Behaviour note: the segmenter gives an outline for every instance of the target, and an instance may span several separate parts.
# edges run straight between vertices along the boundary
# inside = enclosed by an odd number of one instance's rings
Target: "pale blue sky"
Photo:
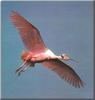
[[[7,1],[9,2],[2,2],[2,55],[2,98],[92,98],[93,96],[93,3],[91,2],[73,2],[75,1],[67,2],[57,2],[59,1],[53,2],[32,2],[34,1],[28,2],[30,1],[24,2],[13,2]],[[77,89],[71,86],[63,80],[58,77],[55,73],[43,67],[42,65],[38,64],[32,69],[28,70],[19,77],[18,77],[14,74],[15,70],[22,62],[20,58],[20,55],[23,49],[25,49],[25,48],[19,36],[18,32],[13,25],[10,20],[10,16],[11,10],[15,10],[17,11],[36,26],[40,31],[44,41],[45,41],[46,45],[57,54],[66,53],[71,56],[75,59],[79,61],[79,65],[73,62],[67,62],[80,76],[85,82],[86,84],[84,88]]]

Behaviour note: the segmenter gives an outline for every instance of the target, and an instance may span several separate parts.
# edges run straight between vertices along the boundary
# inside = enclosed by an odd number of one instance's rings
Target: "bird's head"
[[[78,63],[79,62],[73,59],[69,56],[66,54],[61,54],[62,61],[63,60],[67,61],[70,60]]]
[[[22,51],[21,58],[24,62],[25,61],[29,54],[29,52],[27,51]]]

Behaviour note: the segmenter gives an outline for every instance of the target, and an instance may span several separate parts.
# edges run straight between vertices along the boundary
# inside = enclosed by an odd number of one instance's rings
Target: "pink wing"
[[[84,83],[73,69],[68,66],[68,65],[57,59],[55,60],[49,60],[42,63],[44,65],[48,68],[57,73],[61,78],[65,79],[65,81],[66,81],[71,84],[71,85],[75,87],[80,87],[78,88],[83,87]]]
[[[13,23],[18,30],[22,39],[24,43],[24,44],[28,50],[35,51],[44,50],[45,49],[45,45],[40,35],[40,33],[38,29],[30,23],[23,17],[18,13],[16,11],[12,11],[11,16],[10,16]]]

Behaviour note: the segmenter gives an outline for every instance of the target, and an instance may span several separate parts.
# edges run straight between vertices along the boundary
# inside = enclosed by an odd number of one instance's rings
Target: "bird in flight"
[[[10,18],[12,22],[19,32],[20,34],[20,36],[24,44],[27,49],[27,51],[23,51],[21,55],[21,60],[22,58],[23,63],[20,67],[16,69],[16,73],[19,75],[26,70],[31,67],[34,67],[36,63],[40,63],[46,67],[47,68],[55,72],[56,73],[63,79],[73,86],[79,88],[84,86],[84,83],[76,72],[68,65],[63,62],[64,61],[72,60],[75,61],[66,54],[62,54],[59,56],[55,55],[51,50],[47,48],[41,36],[39,31],[34,25],[29,22],[22,16],[16,11],[12,11],[10,17]]]

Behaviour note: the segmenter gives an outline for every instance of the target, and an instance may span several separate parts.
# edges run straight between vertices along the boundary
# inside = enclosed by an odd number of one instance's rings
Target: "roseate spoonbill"
[[[17,67],[16,74],[17,72],[19,76],[20,75],[22,71],[23,73],[27,68],[32,67],[34,67],[36,63],[40,63],[47,67],[48,68],[55,72],[62,78],[73,86],[79,88],[84,86],[84,82],[83,82],[75,71],[70,67],[68,67],[70,66],[66,64],[62,61],[74,60],[72,59],[66,54],[62,54],[59,56],[55,55],[51,50],[46,47],[41,37],[39,30],[34,26],[30,23],[22,16],[17,12],[16,11],[12,11],[11,15],[10,16],[11,20],[16,28],[17,28],[19,32],[21,37],[24,44],[27,49],[27,51],[23,51],[21,57],[23,61],[23,63],[18,69]]]

